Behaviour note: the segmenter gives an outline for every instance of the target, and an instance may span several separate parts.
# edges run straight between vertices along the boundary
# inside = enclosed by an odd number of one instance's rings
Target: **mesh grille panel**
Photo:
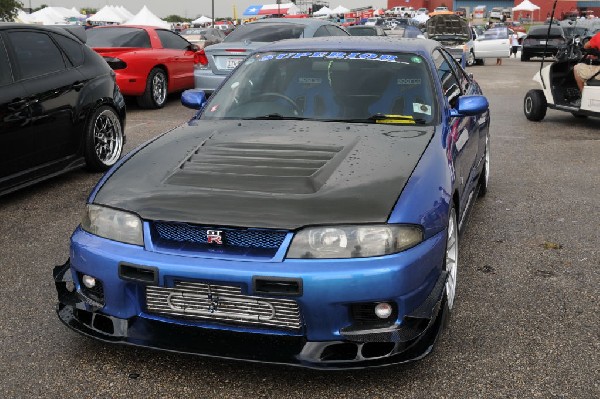
[[[156,235],[156,240],[159,244],[173,242],[192,245],[198,247],[206,246],[212,248],[216,247],[235,252],[241,250],[266,250],[273,253],[277,251],[285,239],[287,232],[275,230],[251,229],[238,229],[207,227],[182,223],[160,222],[156,222],[153,224]],[[223,244],[216,246],[209,242],[208,231],[217,231]]]

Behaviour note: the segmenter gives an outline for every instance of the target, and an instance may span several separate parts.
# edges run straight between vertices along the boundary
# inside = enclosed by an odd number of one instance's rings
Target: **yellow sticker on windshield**
[[[377,120],[376,123],[379,124],[415,124],[415,121],[413,120],[399,119],[387,119],[383,120]]]

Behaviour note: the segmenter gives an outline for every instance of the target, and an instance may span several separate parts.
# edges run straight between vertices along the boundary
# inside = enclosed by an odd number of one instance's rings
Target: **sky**
[[[123,6],[135,15],[145,4],[155,15],[161,18],[171,15],[178,15],[189,18],[195,18],[202,15],[211,17],[212,0],[20,0],[25,7],[30,7],[35,8],[45,4],[49,6],[59,6],[69,8],[74,7],[79,10],[80,8],[91,7],[99,9],[106,5],[110,5]],[[214,0],[215,14],[216,18],[223,17],[233,17],[233,7],[235,4],[239,19],[245,9],[251,5],[272,4],[276,3],[276,0]],[[340,5],[350,9],[358,7],[371,6],[378,8],[386,8],[388,0],[329,0],[330,8],[334,8]],[[283,4],[287,0],[282,0]]]

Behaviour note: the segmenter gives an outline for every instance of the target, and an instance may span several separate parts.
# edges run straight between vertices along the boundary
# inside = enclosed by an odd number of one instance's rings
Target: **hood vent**
[[[327,145],[252,143],[213,143],[209,140],[197,149],[165,180],[166,184],[201,188],[274,193],[285,193],[308,194],[317,192],[344,157],[346,152],[343,146]]]

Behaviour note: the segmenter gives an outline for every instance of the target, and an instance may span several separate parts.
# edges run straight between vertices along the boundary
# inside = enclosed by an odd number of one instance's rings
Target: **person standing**
[[[516,31],[513,31],[513,32],[510,37],[511,51],[511,58],[514,54],[514,58],[516,58],[519,45],[518,35]]]

